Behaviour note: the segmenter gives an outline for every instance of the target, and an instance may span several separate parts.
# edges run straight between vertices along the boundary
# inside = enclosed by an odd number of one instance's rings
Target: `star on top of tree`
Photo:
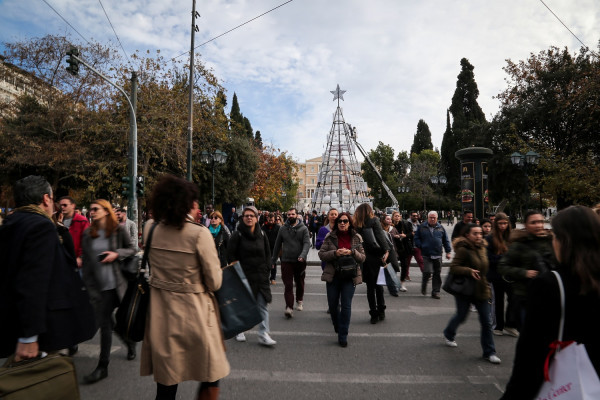
[[[333,102],[334,101],[337,99],[339,99],[344,100],[343,95],[346,91],[347,90],[340,90],[339,84],[337,84],[337,87],[335,91],[330,91],[334,96]]]

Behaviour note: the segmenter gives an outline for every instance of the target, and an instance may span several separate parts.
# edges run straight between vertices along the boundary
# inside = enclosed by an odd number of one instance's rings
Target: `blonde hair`
[[[214,211],[210,216],[211,219],[215,216],[221,219],[220,225],[223,227],[225,226],[222,214],[218,211]]]

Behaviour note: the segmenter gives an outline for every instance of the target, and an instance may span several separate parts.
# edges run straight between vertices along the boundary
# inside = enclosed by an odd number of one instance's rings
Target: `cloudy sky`
[[[289,152],[299,161],[321,155],[336,105],[330,92],[338,85],[346,91],[342,105],[346,121],[357,127],[359,141],[367,149],[375,148],[380,140],[397,150],[409,150],[419,119],[424,119],[430,127],[434,146],[440,147],[448,109],[454,91],[462,57],[467,57],[475,67],[475,77],[480,91],[479,102],[489,120],[498,111],[498,101],[493,98],[506,87],[504,68],[507,59],[522,60],[553,45],[577,51],[581,45],[539,0],[371,0],[293,0],[274,11],[196,50],[228,89],[229,104],[236,91],[242,113],[249,118],[255,130],[260,130],[264,141]],[[189,50],[192,1],[142,0],[0,0],[0,41],[11,41],[52,34],[79,36],[45,3],[50,4],[86,38],[104,43],[115,42],[115,36],[102,10],[103,5],[126,51],[161,49],[163,56],[172,57]],[[202,43],[281,4],[287,0],[197,0],[197,10],[200,14],[196,44]],[[600,3],[596,0],[543,0],[585,44],[595,49],[600,38]]]

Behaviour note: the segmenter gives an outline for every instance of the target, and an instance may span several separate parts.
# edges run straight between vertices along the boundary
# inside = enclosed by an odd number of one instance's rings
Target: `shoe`
[[[430,296],[435,299],[439,299],[441,298],[439,294],[440,293],[434,293]]]
[[[399,297],[399,296],[398,292],[393,292],[395,293],[390,292],[390,295],[394,297]]]
[[[403,285],[401,285],[400,290],[399,288],[400,292],[407,292],[407,288]]]
[[[456,341],[454,340],[450,340],[446,338],[444,338],[446,346],[451,347],[456,347],[458,346]]]
[[[349,345],[348,344],[347,341],[345,341],[339,340],[338,342],[340,346],[340,347],[345,348]]]
[[[276,280],[271,280],[270,283],[272,285],[276,285]]]
[[[378,316],[379,321],[381,321],[385,320],[385,312],[386,311],[383,310],[379,311]]]
[[[293,310],[289,307],[287,307],[284,314],[285,314],[285,317],[289,319],[292,318],[293,314]]]
[[[258,339],[260,344],[266,346],[274,346],[277,342],[270,337],[266,332],[264,335],[259,335]]]
[[[303,311],[303,303],[302,301],[298,301],[297,303],[296,310],[301,311]]]
[[[369,311],[371,317],[370,319],[370,323],[372,324],[376,324],[379,320],[379,313],[376,311],[371,311],[373,310]]]
[[[423,296],[426,296],[426,289],[422,289],[421,292]]]
[[[472,304],[470,306],[470,312],[475,312],[477,311],[476,307]]]
[[[327,309],[326,312],[328,314],[330,314],[331,313],[329,309]]]
[[[504,333],[506,333],[506,335],[518,338],[519,337],[519,333],[517,329],[513,328],[505,327],[504,329]]]
[[[503,331],[501,330],[493,330],[493,334],[497,336],[501,336],[503,335]]]
[[[405,280],[405,281],[409,281],[410,283],[411,280],[409,276],[407,276]]]
[[[104,379],[108,376],[107,369],[107,367],[97,367],[91,374],[84,376],[83,381],[84,379],[84,383],[88,384],[92,384]]]
[[[489,362],[495,364],[499,364],[501,363],[501,359],[494,354],[483,358]]]
[[[127,360],[129,360],[130,361],[135,359],[136,357],[136,345],[135,343],[131,343],[127,345],[128,349],[127,356]]]
[[[246,342],[247,339],[246,338],[244,333],[239,333],[241,334],[236,335],[236,341],[241,342]]]

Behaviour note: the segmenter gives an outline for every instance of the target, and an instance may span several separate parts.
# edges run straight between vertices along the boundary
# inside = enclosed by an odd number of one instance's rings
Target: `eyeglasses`
[[[243,218],[255,218],[255,215],[250,214],[247,214],[243,215]]]
[[[348,224],[349,222],[349,220],[347,219],[342,219],[344,220],[340,220],[339,219],[338,224]]]

